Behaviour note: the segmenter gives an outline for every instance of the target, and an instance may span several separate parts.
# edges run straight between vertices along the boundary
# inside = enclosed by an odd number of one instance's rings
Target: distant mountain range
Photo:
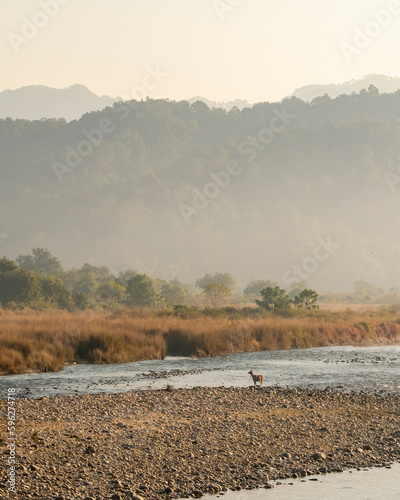
[[[23,87],[13,90],[7,90],[0,92],[0,119],[9,117],[15,119],[39,120],[43,118],[64,118],[68,121],[77,120],[84,114],[89,112],[102,110],[117,101],[121,101],[121,97],[98,96],[83,85],[76,84],[64,89],[58,89],[40,85],[35,85]],[[226,103],[213,101],[200,97],[188,98],[188,102],[202,101],[210,108],[222,108],[228,111],[234,107],[241,109],[253,106],[247,101],[238,99]]]
[[[64,118],[68,121],[78,119],[84,114],[88,112],[100,110],[110,105],[118,99],[107,96],[98,96],[92,92],[85,86],[77,84],[63,89],[57,89],[40,85],[35,85],[23,87],[15,90],[6,90],[0,93],[0,118],[4,118],[9,117],[14,119],[18,118],[32,120],[39,120],[42,118]]]
[[[64,89],[57,89],[40,85],[25,86],[15,90],[7,90],[0,92],[0,119],[8,117],[15,119],[39,120],[43,118],[64,118],[68,121],[77,120],[85,113],[102,110],[106,107],[121,99],[120,97],[98,96],[83,85],[76,84]],[[367,89],[372,84],[382,93],[393,93],[400,88],[400,78],[374,74],[358,80],[351,80],[341,84],[315,85],[308,85],[295,90],[292,95],[310,103],[315,97],[322,96],[326,94],[333,98],[343,94],[359,93],[362,89]],[[197,96],[186,100],[191,104],[196,101],[202,101],[210,108],[222,108],[228,111],[235,107],[241,110],[245,108],[251,108],[252,104],[245,100],[239,99],[227,102],[212,101],[203,97]]]
[[[382,93],[392,93],[400,89],[400,78],[396,77],[389,77],[384,75],[372,74],[359,79],[350,80],[341,84],[335,84],[317,85],[319,84],[308,85],[295,90],[295,91],[292,95],[299,98],[304,101],[309,102],[315,98],[327,94],[332,98],[336,98],[340,95],[345,94],[359,93],[363,89],[368,89],[369,85],[374,85]]]

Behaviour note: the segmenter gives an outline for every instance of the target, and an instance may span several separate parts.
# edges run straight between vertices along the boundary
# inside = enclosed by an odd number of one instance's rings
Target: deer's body
[[[258,381],[260,383],[260,387],[262,386],[263,380],[264,379],[263,375],[255,375],[253,372],[253,370],[249,371],[251,372],[247,372],[252,376],[254,384],[255,388]]]

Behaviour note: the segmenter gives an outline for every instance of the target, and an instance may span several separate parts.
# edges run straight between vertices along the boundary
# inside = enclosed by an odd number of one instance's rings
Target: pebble
[[[268,489],[285,479],[315,475],[376,466],[386,467],[400,459],[400,399],[399,395],[338,392],[334,389],[318,390],[265,387],[256,390],[244,388],[211,388],[198,387],[191,389],[134,391],[122,394],[99,394],[17,400],[16,414],[24,417],[17,424],[19,442],[17,468],[21,498],[70,500],[76,498],[86,499],[141,500],[200,498],[206,493],[223,494],[226,490],[240,491],[263,487]],[[0,400],[0,435],[6,435],[6,401]],[[6,485],[4,481],[0,483],[0,499],[5,495]],[[6,443],[3,439],[0,443],[0,455],[6,452]]]

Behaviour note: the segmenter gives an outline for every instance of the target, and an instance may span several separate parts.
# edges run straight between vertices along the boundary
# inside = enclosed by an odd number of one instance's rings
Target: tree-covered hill
[[[0,120],[0,252],[11,259],[36,247],[46,247],[61,258],[66,266],[78,266],[86,262],[108,266],[114,271],[131,268],[165,279],[179,278],[188,282],[207,272],[231,272],[245,283],[253,277],[270,279],[286,286],[296,273],[292,266],[299,266],[309,286],[321,290],[352,289],[354,280],[372,281],[387,288],[400,282],[400,232],[397,220],[400,198],[399,166],[400,162],[400,92],[382,95],[372,86],[359,94],[345,95],[332,99],[326,96],[307,103],[293,97],[278,103],[259,103],[242,110],[209,109],[203,102],[156,100],[121,102],[98,112],[87,113],[79,120]],[[333,242],[325,255],[314,256],[322,242]]]

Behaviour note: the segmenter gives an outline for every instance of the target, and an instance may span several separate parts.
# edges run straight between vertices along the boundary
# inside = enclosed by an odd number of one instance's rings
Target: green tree
[[[62,281],[58,276],[50,275],[43,275],[39,277],[39,282],[42,296],[52,305],[58,306],[58,308],[71,310],[74,309],[75,303],[66,287],[64,285]]]
[[[303,291],[303,290],[308,288],[307,283],[304,281],[298,281],[292,285],[288,294],[291,299],[293,299]]]
[[[104,282],[109,281],[114,278],[108,267],[104,266],[99,267],[91,265],[92,264],[85,263],[78,272],[79,276],[93,275],[97,282]]]
[[[230,295],[230,289],[224,285],[220,283],[208,283],[204,288],[204,295],[207,303],[213,307],[218,307],[224,304]]]
[[[145,274],[137,274],[129,279],[127,284],[127,288],[126,290],[128,298],[127,300],[129,305],[133,306],[144,307],[151,307],[156,305],[158,298],[154,288],[153,282],[150,277]]]
[[[126,289],[124,287],[115,282],[104,282],[99,285],[97,289],[97,295],[103,300],[107,302],[118,302],[123,300]]]
[[[164,300],[167,307],[172,307],[179,304],[183,304],[186,296],[186,292],[184,286],[176,279],[170,282],[162,282],[161,287],[161,296]]]
[[[89,300],[87,295],[83,293],[73,291],[72,294],[72,298],[76,306],[79,310],[83,310],[88,309],[90,305]]]
[[[134,277],[137,276],[138,273],[136,271],[130,270],[126,270],[128,271],[120,272],[118,276],[118,278],[114,281],[120,285],[126,288],[128,283],[129,279]]]
[[[278,286],[273,287],[268,287],[260,291],[263,300],[257,300],[255,301],[258,306],[269,311],[282,311],[290,309],[292,301],[285,291]]]
[[[18,268],[16,263],[7,259],[5,257],[0,260],[0,300],[1,304],[6,305],[12,302],[19,304],[27,304],[38,299],[40,295],[40,288],[38,280],[34,272]]]
[[[53,256],[48,249],[38,248],[32,249],[32,255],[19,255],[16,261],[19,267],[22,269],[33,271],[39,275],[60,275],[63,271],[61,263],[58,258]]]
[[[265,288],[270,287],[276,286],[276,283],[269,280],[258,280],[254,279],[252,280],[251,280],[243,291],[244,295],[255,295],[259,296],[261,291]]]
[[[77,283],[79,279],[78,269],[74,268],[71,269],[67,271],[64,271],[60,277],[62,280],[65,287],[71,292],[74,290]]]
[[[304,308],[308,310],[319,309],[318,300],[318,294],[314,291],[310,289],[303,289],[301,293],[294,298],[294,305],[300,308]]]
[[[204,276],[196,281],[196,286],[200,288],[205,289],[207,285],[212,284],[219,284],[223,285],[231,291],[237,286],[236,280],[231,274],[227,273],[215,273],[214,275],[208,274]]]
[[[98,285],[97,281],[96,276],[92,271],[87,273],[78,273],[78,280],[74,287],[74,291],[85,294],[89,295],[94,294]]]

